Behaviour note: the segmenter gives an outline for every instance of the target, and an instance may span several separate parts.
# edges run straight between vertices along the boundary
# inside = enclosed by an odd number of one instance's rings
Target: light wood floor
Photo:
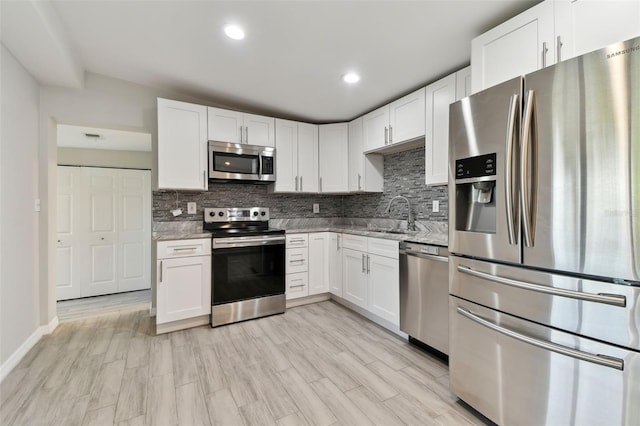
[[[446,365],[356,314],[331,301],[289,309],[285,314],[217,328],[201,327],[155,337],[153,321],[146,311],[120,313],[60,324],[53,334],[42,339],[0,385],[0,425],[76,424],[167,425],[400,425],[465,425],[482,423],[454,399],[448,391],[448,371]]]
[[[61,301],[57,301],[57,314],[59,322],[65,322],[88,318],[106,314],[128,312],[149,309],[151,301],[151,289],[114,294]]]

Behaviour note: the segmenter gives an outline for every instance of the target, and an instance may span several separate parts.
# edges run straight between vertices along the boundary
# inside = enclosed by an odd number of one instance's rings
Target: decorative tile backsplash
[[[269,185],[209,182],[209,190],[205,192],[178,191],[176,205],[176,191],[157,191],[153,193],[153,222],[194,221],[202,221],[204,207],[269,207],[272,219],[309,218],[379,218],[406,219],[407,213],[406,202],[397,199],[392,207],[390,216],[385,209],[393,196],[401,195],[410,200],[415,219],[422,221],[446,222],[448,213],[447,186],[429,187],[424,184],[425,152],[424,148],[418,148],[413,150],[387,155],[384,160],[384,193],[349,195],[286,194],[274,194],[269,192]],[[187,214],[187,202],[197,202],[197,212],[194,216]],[[436,213],[431,212],[433,200],[440,200],[440,212]],[[183,209],[183,214],[175,217],[169,212],[177,206]],[[313,214],[313,203],[319,203],[321,213]]]

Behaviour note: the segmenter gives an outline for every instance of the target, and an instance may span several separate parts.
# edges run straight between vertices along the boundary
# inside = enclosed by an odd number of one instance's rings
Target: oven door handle
[[[281,236],[273,236],[257,238],[246,237],[224,238],[213,238],[212,250],[226,248],[235,248],[268,245],[284,245],[285,239],[285,235]]]

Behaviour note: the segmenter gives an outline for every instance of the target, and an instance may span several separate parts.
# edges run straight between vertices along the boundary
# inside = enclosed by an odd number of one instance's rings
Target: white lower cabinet
[[[194,240],[182,240],[162,241],[157,243],[158,258],[157,263],[156,304],[156,324],[162,324],[211,314],[211,264],[210,239],[196,239]]]
[[[286,235],[286,248],[285,272],[286,300],[309,296],[309,235],[305,233],[299,234],[290,234]]]
[[[336,296],[342,297],[343,293],[343,280],[342,271],[343,267],[342,248],[342,234],[338,233],[329,233],[328,254],[329,291]]]
[[[309,292],[308,281],[309,273],[305,271],[296,273],[286,274],[286,299],[293,299],[308,296]]]
[[[329,232],[321,232],[319,233],[310,233],[308,238],[309,262],[308,274],[309,276],[309,295],[325,293],[330,292],[329,275]]]
[[[394,325],[399,325],[399,270],[398,241],[350,235],[344,239],[343,256],[343,298],[389,322]],[[366,251],[361,250],[366,244]]]

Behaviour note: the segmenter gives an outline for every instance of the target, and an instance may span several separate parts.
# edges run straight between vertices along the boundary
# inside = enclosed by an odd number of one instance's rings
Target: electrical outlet
[[[438,212],[440,211],[439,206],[439,200],[433,200],[432,205],[432,212]]]
[[[313,203],[313,213],[319,213],[320,211],[319,204],[317,203]]]
[[[196,202],[188,202],[187,205],[187,210],[188,214],[196,214]]]

